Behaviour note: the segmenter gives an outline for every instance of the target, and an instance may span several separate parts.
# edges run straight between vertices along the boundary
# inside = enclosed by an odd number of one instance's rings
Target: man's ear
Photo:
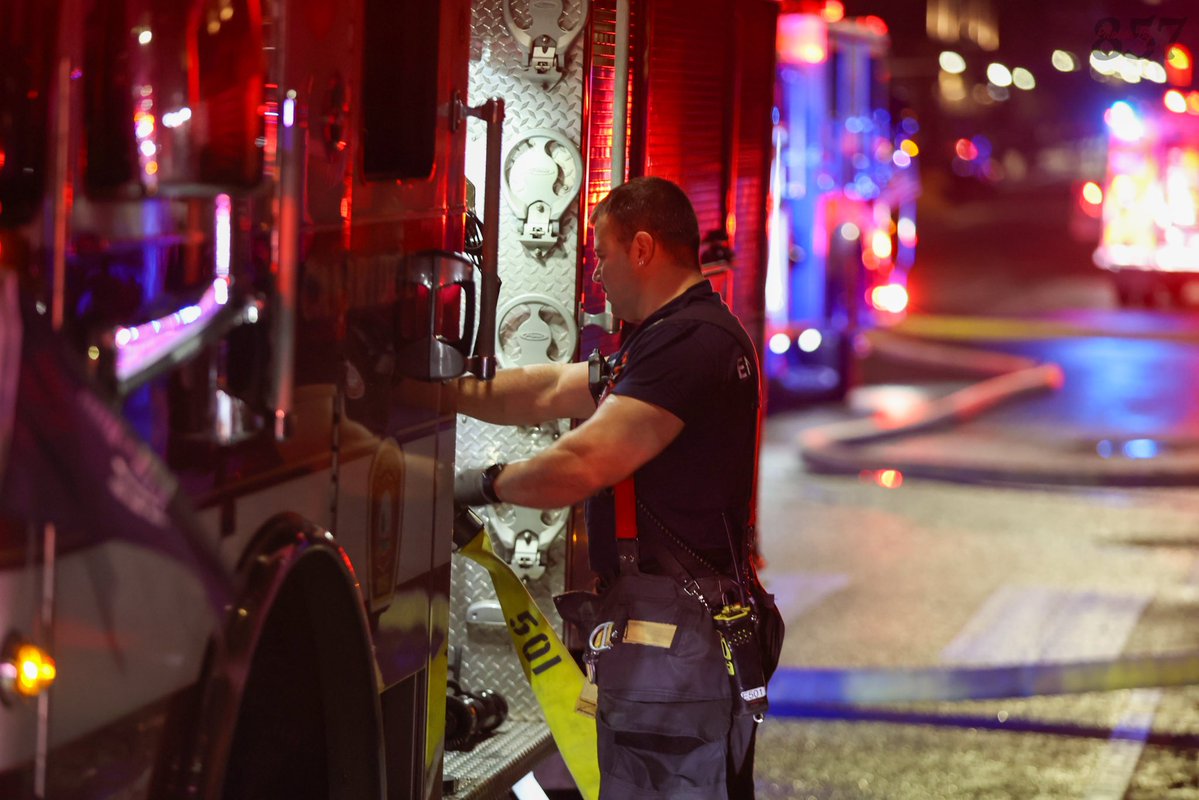
[[[653,258],[656,250],[656,242],[650,233],[643,231],[638,231],[633,237],[630,247],[630,256],[633,263],[639,266],[643,266]]]

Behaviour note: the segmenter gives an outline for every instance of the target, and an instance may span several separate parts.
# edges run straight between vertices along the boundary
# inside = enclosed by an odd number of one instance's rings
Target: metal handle
[[[496,370],[495,341],[496,335],[496,314],[501,284],[498,272],[498,249],[500,194],[502,170],[502,142],[505,101],[500,98],[493,98],[476,107],[466,106],[461,100],[457,100],[457,114],[483,119],[487,125],[487,156],[485,178],[482,261],[480,267],[482,278],[480,297],[479,326],[473,355],[468,364],[468,370],[479,379],[488,380],[494,377]]]
[[[276,441],[288,438],[293,407],[295,332],[301,214],[306,160],[307,130],[305,114],[299,113],[296,91],[288,90],[280,108],[277,153],[279,177],[277,239],[274,250],[274,295],[271,312],[272,370],[270,388]]]

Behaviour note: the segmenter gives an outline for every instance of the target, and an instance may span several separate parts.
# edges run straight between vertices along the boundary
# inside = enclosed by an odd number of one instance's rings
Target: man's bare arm
[[[595,412],[595,404],[588,385],[588,365],[584,363],[548,364],[501,369],[492,381],[481,381],[472,377],[461,378],[452,386],[456,394],[458,412],[488,422],[505,425],[532,425],[560,418],[586,419]]]
[[[588,365],[584,363],[549,364],[501,369],[492,381],[482,381],[469,376],[445,383],[432,383],[409,379],[401,380],[397,389],[399,401],[418,407],[432,409],[452,405],[461,413],[495,424],[510,425],[533,425],[556,419],[586,419],[595,412],[595,404],[588,385]]]
[[[587,421],[529,460],[510,464],[495,482],[495,492],[502,501],[535,508],[553,508],[571,505],[589,497],[599,490],[619,482],[665,449],[681,432],[684,424],[678,417],[655,405],[632,398],[616,395],[608,397]]]

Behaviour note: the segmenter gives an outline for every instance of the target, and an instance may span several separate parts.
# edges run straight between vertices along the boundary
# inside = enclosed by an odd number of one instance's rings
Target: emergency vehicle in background
[[[1102,187],[1093,182],[1083,186],[1080,206],[1101,219],[1100,242],[1093,256],[1095,264],[1111,273],[1121,306],[1199,304],[1199,90],[1193,89],[1191,55],[1185,46],[1174,44],[1167,50],[1165,69],[1171,87],[1152,100],[1118,100],[1107,109],[1104,117],[1108,131],[1107,173]]]
[[[776,101],[769,262],[766,292],[767,318],[765,368],[772,403],[843,396],[852,383],[855,343],[863,330],[901,320],[907,306],[907,273],[913,263],[916,241],[916,203],[919,192],[915,117],[891,114],[888,31],[879,17],[844,18],[841,2],[785,3],[778,24]]]
[[[611,336],[615,326],[592,282],[586,218],[616,177],[661,174],[687,189],[710,243],[705,267],[759,345],[762,340],[776,5],[766,0],[428,0],[5,0],[0,24],[0,372],[15,378],[0,395],[0,489],[31,482],[32,465],[3,457],[24,432],[27,382],[55,377],[29,356],[42,331],[91,374],[72,401],[102,422],[78,453],[129,439],[132,456],[103,463],[63,505],[99,492],[124,515],[70,524],[53,502],[0,514],[0,797],[418,798],[499,796],[554,750],[485,572],[452,554],[453,468],[524,457],[552,441],[572,423],[501,429],[407,402],[411,380],[434,384],[470,372],[484,378],[507,366],[586,358],[579,341]],[[557,625],[551,594],[590,584],[585,531],[570,509],[542,512],[500,505],[489,513],[496,546]],[[168,514],[138,475],[180,489],[184,518],[229,574],[227,604],[213,610],[211,587],[165,524],[159,541],[131,535],[121,519],[162,522]]]

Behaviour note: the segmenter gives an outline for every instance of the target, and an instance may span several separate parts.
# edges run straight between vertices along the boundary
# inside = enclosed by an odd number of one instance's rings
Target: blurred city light
[[[1116,65],[1116,75],[1126,82],[1135,84],[1139,82],[1145,73],[1138,60],[1120,56],[1115,59]]]
[[[833,23],[837,22],[844,18],[845,12],[844,5],[838,0],[826,0],[821,13],[826,22]]]
[[[769,341],[769,348],[773,353],[781,355],[785,353],[791,346],[791,338],[785,333],[780,332],[774,334]]]
[[[811,353],[816,351],[822,345],[822,335],[819,330],[812,328],[804,330],[797,338],[797,344],[800,350],[806,353]]]
[[[1012,72],[1012,81],[1015,86],[1022,90],[1029,91],[1036,87],[1036,83],[1035,78],[1031,72],[1025,68],[1021,67],[1016,67]]]
[[[958,53],[954,51],[942,51],[939,56],[939,62],[941,69],[950,74],[959,74],[965,71],[966,67],[966,63],[963,57]]]
[[[1130,142],[1138,140],[1145,134],[1144,125],[1132,107],[1126,101],[1116,101],[1104,115],[1105,121],[1115,136],[1120,139]]]
[[[891,469],[881,470],[878,474],[877,481],[880,486],[890,489],[899,488],[903,482],[903,476],[901,471]]]
[[[1103,192],[1100,186],[1093,181],[1089,181],[1084,184],[1082,191],[1082,197],[1089,203],[1093,205],[1099,205],[1103,199]]]
[[[1111,54],[1093,50],[1090,57],[1090,65],[1094,73],[1102,78],[1116,78],[1125,82],[1134,84],[1139,83],[1142,79],[1161,84],[1167,83],[1167,69],[1160,62],[1133,57],[1123,53]]]
[[[1177,89],[1171,89],[1164,94],[1163,99],[1164,106],[1170,111],[1176,113],[1185,113],[1187,110],[1187,100]]]
[[[179,127],[191,119],[192,113],[190,107],[182,107],[176,111],[164,113],[162,117],[162,123],[164,127],[171,128],[175,128]]]
[[[889,284],[875,287],[870,294],[871,305],[878,310],[897,314],[903,312],[908,304],[909,298],[906,288],[898,284]]]
[[[1004,65],[997,62],[992,62],[987,67],[986,74],[989,82],[994,85],[1000,87],[1007,87],[1011,85],[1013,76],[1010,70]]]
[[[1141,60],[1139,63],[1141,77],[1152,82],[1162,84],[1167,83],[1167,76],[1166,71],[1162,64],[1154,61]]]
[[[1149,459],[1154,458],[1160,453],[1160,447],[1157,441],[1149,439],[1133,439],[1124,443],[1122,449],[1125,456],[1130,459]]]
[[[1077,57],[1072,53],[1062,50],[1054,50],[1051,57],[1051,62],[1055,69],[1062,72],[1072,72],[1079,70],[1079,65]]]
[[[893,469],[882,469],[880,470],[863,470],[859,475],[860,481],[873,483],[880,487],[888,489],[896,489],[901,487],[903,483],[903,472]]]
[[[889,259],[892,254],[892,245],[889,231],[879,230],[875,230],[871,238],[871,250],[876,257],[881,260]]]
[[[840,228],[840,234],[842,238],[848,241],[856,241],[860,236],[860,229],[854,223],[846,222]]]

